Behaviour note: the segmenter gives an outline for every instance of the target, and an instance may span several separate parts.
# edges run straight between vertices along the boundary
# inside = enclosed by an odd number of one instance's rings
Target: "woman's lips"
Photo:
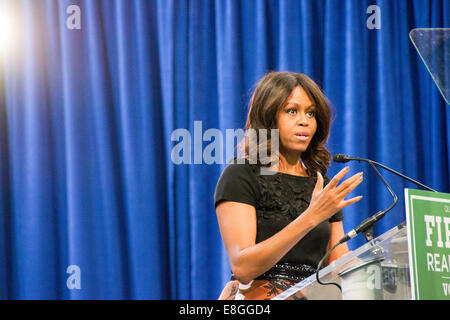
[[[309,139],[309,135],[305,133],[298,133],[300,134],[295,134],[295,137],[299,140],[301,141],[305,141]]]

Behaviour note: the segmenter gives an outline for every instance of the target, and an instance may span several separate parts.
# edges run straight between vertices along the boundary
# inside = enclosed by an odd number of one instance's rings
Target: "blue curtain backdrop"
[[[449,192],[450,106],[446,105],[409,39],[409,30],[419,27],[450,27],[450,1],[363,1],[163,0],[85,0],[15,0],[13,4],[16,26],[12,35],[19,50],[0,54],[0,299],[216,299],[231,274],[217,224],[213,202],[215,184],[225,164],[174,164],[171,159],[172,147],[171,134],[175,129],[186,128],[194,135],[194,121],[201,121],[202,133],[213,127],[222,130],[243,128],[251,91],[257,81],[269,70],[304,72],[319,84],[334,105],[335,116],[328,146],[331,152],[371,158],[406,174],[442,192]],[[365,183],[352,194],[363,194],[362,202],[345,209],[344,227],[347,232],[368,216],[389,205],[390,195],[368,166],[351,162],[351,172],[366,171]],[[382,172],[399,197],[399,204],[374,228],[377,236],[405,220],[403,188],[414,186],[386,172]],[[66,9],[74,3],[81,9],[81,29],[68,29]],[[381,19],[380,29],[367,29],[367,6],[378,5]],[[69,289],[67,268],[73,264],[79,267],[81,288]],[[356,248],[365,242],[361,235],[350,241],[350,248]],[[333,176],[343,165],[332,164],[328,176]],[[203,149],[211,142],[200,143]]]

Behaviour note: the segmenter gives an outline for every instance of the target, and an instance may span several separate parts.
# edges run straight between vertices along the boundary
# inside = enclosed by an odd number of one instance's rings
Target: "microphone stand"
[[[379,220],[384,217],[384,215],[394,207],[397,202],[397,196],[390,187],[376,168],[374,164],[369,160],[368,162],[387,188],[393,197],[393,201],[390,206],[386,209],[378,212],[370,217],[361,222],[360,225],[345,235],[325,254],[320,261],[316,270],[316,280],[319,284],[324,285],[335,285],[342,293],[342,289],[340,285],[334,282],[325,282],[325,283],[320,280],[319,272],[324,262],[329,255],[336,247],[354,237],[359,233],[363,233],[364,237],[368,243],[374,239],[373,231],[373,227],[375,223]]]
[[[373,232],[373,227],[375,223],[376,222],[382,218],[383,218],[385,214],[393,208],[397,202],[397,197],[390,187],[376,168],[374,164],[371,162],[369,162],[372,168],[376,173],[382,181],[391,194],[393,198],[393,201],[390,206],[386,209],[378,212],[371,217],[370,217],[363,221],[360,225],[363,225],[361,232],[362,232],[367,242],[369,242],[374,239]]]
[[[341,154],[337,154],[332,159],[336,162],[344,163],[353,160],[368,162],[380,178],[391,194],[393,198],[392,204],[386,209],[378,212],[365,220],[357,227],[346,234],[326,253],[319,263],[316,272],[316,278],[318,283],[322,285],[334,285],[342,291],[340,286],[336,283],[332,282],[324,283],[320,281],[319,272],[323,263],[330,253],[339,245],[346,242],[360,233],[362,232],[367,242],[369,242],[374,239],[373,232],[373,225],[379,220],[384,217],[384,215],[394,207],[397,201],[397,197],[376,168],[375,165],[379,166],[386,170],[399,176],[406,180],[415,184],[425,189],[436,193],[437,191],[398,172],[386,166],[374,161],[368,159],[353,157]]]

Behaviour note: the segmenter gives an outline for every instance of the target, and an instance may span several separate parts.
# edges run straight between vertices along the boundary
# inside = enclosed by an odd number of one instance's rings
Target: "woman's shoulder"
[[[233,158],[227,165],[223,171],[222,172],[221,177],[224,176],[246,176],[250,178],[256,176],[257,170],[257,166],[253,164],[251,164],[249,160],[245,158]]]
[[[247,203],[256,206],[256,203],[259,196],[259,185],[255,173],[255,169],[253,165],[245,159],[232,159],[222,172],[218,180],[215,191],[215,206],[222,200],[227,200]]]

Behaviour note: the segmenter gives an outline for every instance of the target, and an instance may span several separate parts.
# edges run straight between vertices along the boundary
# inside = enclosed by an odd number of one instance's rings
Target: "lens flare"
[[[0,0],[0,53],[4,53],[12,50],[13,46],[15,45],[15,41],[17,36],[16,32],[16,25],[15,27],[16,22],[14,18],[13,11],[10,6],[8,2]]]

